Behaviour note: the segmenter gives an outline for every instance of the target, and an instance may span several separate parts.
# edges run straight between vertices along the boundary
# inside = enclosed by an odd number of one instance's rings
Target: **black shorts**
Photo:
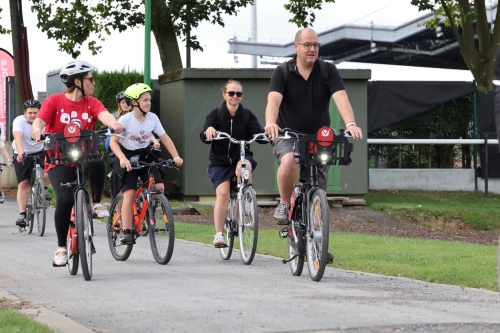
[[[235,176],[236,165],[230,165],[228,166],[213,166],[208,168],[207,171],[209,177],[213,184],[215,190],[219,185]],[[252,167],[252,174],[257,167],[257,163],[251,156],[245,155],[245,159],[251,163]]]
[[[13,159],[13,165],[15,169],[18,184],[27,179],[30,179],[34,166],[33,160],[36,155],[43,154],[43,152],[40,152],[28,155],[23,162],[17,162],[17,154],[14,154]],[[44,168],[44,159],[40,157],[39,161],[42,169]]]
[[[141,168],[143,169],[136,170],[126,171],[123,178],[122,183],[123,184],[122,189],[123,191],[132,189],[137,190],[137,179],[139,176],[144,184],[149,178],[148,168]],[[158,168],[154,168],[154,179],[156,184],[163,184],[164,182],[162,177]]]

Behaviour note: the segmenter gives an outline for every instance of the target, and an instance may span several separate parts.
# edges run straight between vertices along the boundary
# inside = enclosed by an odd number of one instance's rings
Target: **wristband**
[[[11,159],[7,160],[7,162],[14,162],[12,161],[14,160]]]
[[[352,122],[353,123],[350,123],[346,124],[346,130],[349,126],[353,125],[356,126],[356,124]]]

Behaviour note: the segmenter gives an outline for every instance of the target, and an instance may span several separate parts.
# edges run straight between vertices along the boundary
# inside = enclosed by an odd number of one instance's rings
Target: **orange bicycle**
[[[167,264],[170,260],[173,253],[175,232],[173,214],[170,204],[163,191],[156,189],[154,178],[154,168],[162,167],[173,168],[175,164],[173,160],[162,160],[152,163],[131,160],[134,169],[149,167],[148,171],[149,177],[137,190],[135,194],[135,199],[133,207],[133,219],[132,228],[134,236],[134,245],[136,239],[142,235],[149,235],[150,244],[153,255],[157,263],[162,264]],[[121,211],[123,200],[123,196],[120,194],[115,197],[110,207],[110,213],[107,226],[108,242],[112,256],[119,261],[123,261],[127,260],[131,253],[133,248],[133,244],[120,244],[120,238],[123,233],[121,220],[122,216]]]

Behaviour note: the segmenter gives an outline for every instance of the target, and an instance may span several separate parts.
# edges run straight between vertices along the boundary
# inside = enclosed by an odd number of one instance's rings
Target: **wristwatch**
[[[8,159],[7,162],[13,162],[13,160],[12,159]]]

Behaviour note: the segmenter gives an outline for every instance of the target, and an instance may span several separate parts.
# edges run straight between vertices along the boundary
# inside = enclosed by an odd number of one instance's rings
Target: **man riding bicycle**
[[[41,107],[41,103],[37,100],[31,99],[24,102],[24,114],[15,118],[13,122],[13,133],[14,139],[12,143],[14,152],[13,159],[13,166],[14,166],[18,183],[17,200],[18,208],[20,214],[15,223],[20,227],[24,227],[27,225],[26,214],[26,207],[28,200],[28,194],[30,178],[34,167],[33,160],[34,156],[43,153],[44,147],[42,142],[38,143],[32,140],[32,125]],[[43,178],[45,189],[45,195],[47,202],[53,199],[47,191],[47,187],[51,184],[47,173],[44,173]],[[41,159],[40,163],[43,168],[43,159]]]
[[[296,54],[293,59],[277,67],[274,71],[271,78],[265,116],[266,120],[265,132],[273,141],[273,152],[278,161],[277,181],[280,194],[280,203],[276,209],[273,218],[278,225],[286,225],[290,199],[294,183],[296,183],[299,166],[294,159],[294,140],[287,140],[277,139],[279,128],[288,128],[308,134],[316,133],[318,129],[324,126],[330,127],[330,120],[329,109],[330,97],[333,98],[351,136],[357,140],[362,138],[361,129],[356,125],[353,111],[346,92],[339,72],[335,66],[318,58],[320,44],[316,32],[308,27],[300,30],[296,33],[294,47]],[[319,173],[319,187],[326,190],[329,165],[326,165]],[[300,179],[304,180],[308,179],[308,169],[300,169]]]

